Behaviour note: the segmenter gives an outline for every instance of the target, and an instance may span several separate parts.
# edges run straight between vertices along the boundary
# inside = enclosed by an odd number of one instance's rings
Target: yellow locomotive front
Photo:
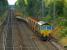
[[[48,23],[42,22],[41,23],[37,23],[39,24],[39,29],[40,27],[39,32],[40,34],[42,39],[44,40],[48,40],[53,29],[53,26]]]

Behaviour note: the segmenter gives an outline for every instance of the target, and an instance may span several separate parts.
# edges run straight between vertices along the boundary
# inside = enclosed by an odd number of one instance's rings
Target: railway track
[[[42,41],[35,35],[34,34],[28,27],[24,22],[22,22],[18,21],[19,29],[20,27],[21,32],[24,32],[22,34],[23,38],[23,42],[25,46],[25,47],[22,48],[28,48],[25,50],[34,50],[32,49],[39,50],[63,50],[63,48],[61,47],[55,42],[51,40],[52,41],[45,41],[47,42],[43,41]],[[33,38],[32,39],[32,37],[33,37]]]
[[[2,37],[2,49],[0,50],[13,50],[13,46],[12,33],[12,28],[13,24],[12,23],[14,19],[14,14],[13,10],[9,9],[8,11],[8,15],[5,22],[3,23],[4,25],[4,29],[3,29],[1,37]]]
[[[33,40],[32,41],[31,34],[29,34],[29,32],[27,28],[26,27],[24,21],[23,23],[19,22],[18,25],[19,23],[19,28],[24,31],[20,31],[24,33],[20,34],[24,37],[21,38],[23,38],[23,42],[25,46],[21,48],[26,48],[26,50],[39,50],[37,46]]]
[[[64,47],[60,45],[53,40],[50,40],[49,43],[53,45],[57,50],[64,50]]]

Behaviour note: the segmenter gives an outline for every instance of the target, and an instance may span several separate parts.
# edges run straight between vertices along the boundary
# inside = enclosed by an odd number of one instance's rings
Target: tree
[[[1,16],[6,9],[7,9],[8,5],[7,0],[0,0],[0,14]]]

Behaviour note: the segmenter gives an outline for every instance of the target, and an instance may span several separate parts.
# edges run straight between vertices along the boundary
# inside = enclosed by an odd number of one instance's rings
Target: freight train
[[[50,23],[38,20],[38,19],[31,17],[27,17],[23,18],[18,16],[16,18],[25,20],[34,32],[37,33],[42,40],[49,40],[51,35],[51,33],[54,28]]]

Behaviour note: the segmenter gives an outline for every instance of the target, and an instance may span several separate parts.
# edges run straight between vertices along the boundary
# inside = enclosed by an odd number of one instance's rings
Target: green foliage
[[[43,21],[48,21],[48,22],[52,20],[52,17],[50,16],[48,16],[44,18],[39,19]]]
[[[66,19],[67,17],[67,0],[64,0],[64,15]]]
[[[60,1],[56,1],[56,6],[55,4],[56,8],[56,12],[58,16],[63,15],[63,13],[64,1],[62,0]]]
[[[7,0],[0,0],[0,17],[7,8],[8,6]]]
[[[60,31],[61,35],[61,37],[66,37],[67,35],[67,27],[64,28],[64,29]]]
[[[67,25],[67,21],[62,21],[64,22],[60,22],[59,25],[64,26],[66,27]]]

